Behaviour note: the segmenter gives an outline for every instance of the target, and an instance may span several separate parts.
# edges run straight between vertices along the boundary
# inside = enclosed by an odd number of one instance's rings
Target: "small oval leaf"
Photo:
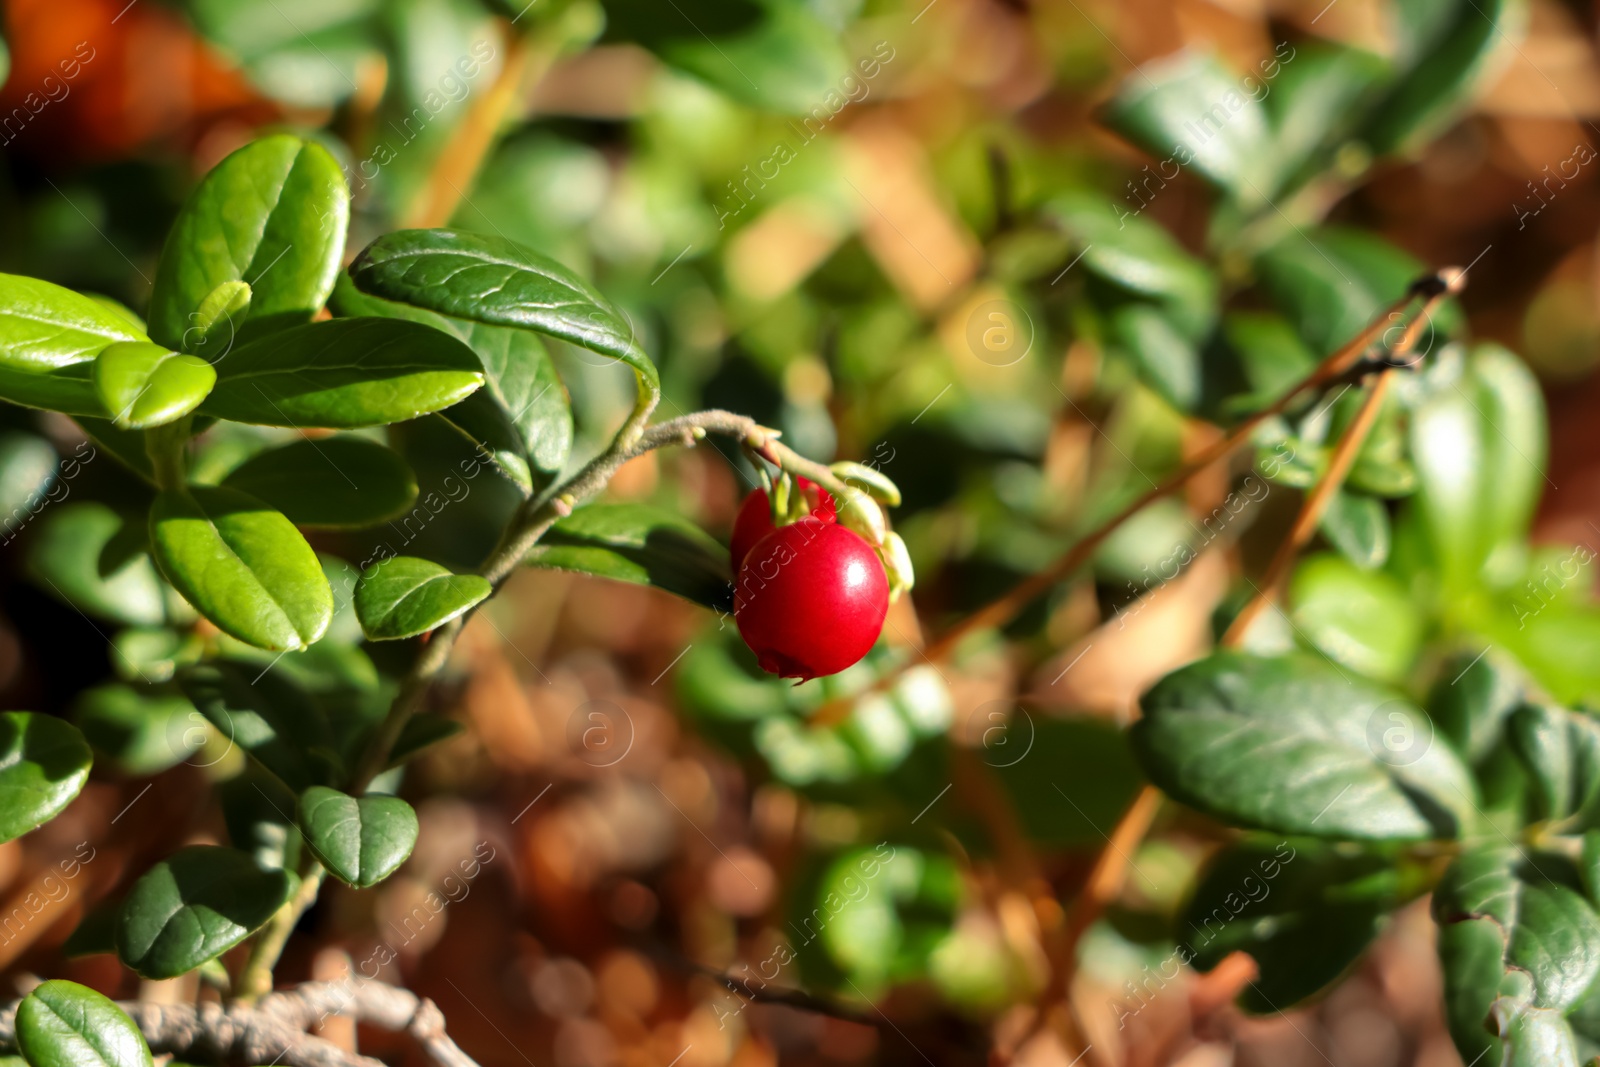
[[[545,333],[623,361],[646,374],[654,375],[654,368],[636,345],[630,325],[597,290],[560,263],[509,240],[447,229],[397,231],[378,238],[353,261],[348,271],[357,288],[377,296],[456,317],[495,325],[519,327]]]
[[[412,806],[396,796],[375,795],[356,798],[327,787],[313,787],[300,797],[298,824],[314,855],[336,878],[359,889],[371,886],[390,876],[409,856],[415,845],[420,827]]]
[[[394,319],[354,318],[311,323],[275,333],[234,349],[218,366],[218,383],[201,408],[204,413],[239,422],[295,428],[354,428],[399,422],[450,407],[476,391],[484,381],[482,366],[474,351],[448,334],[417,323]]]
[[[332,592],[314,552],[288,518],[245,493],[229,488],[196,486],[161,492],[150,509],[151,550],[168,580],[203,615],[228,634],[258,647],[276,651],[302,648],[316,641],[327,628],[333,613]]]
[[[105,995],[71,981],[51,980],[38,985],[18,1006],[15,1019],[17,1042],[29,1067],[152,1067],[152,1056],[144,1038],[130,1017]]]
[[[217,846],[195,846],[183,849],[150,869],[135,883],[123,902],[117,934],[117,952],[124,962],[143,977],[158,979],[175,978],[222,954],[265,924],[294,891],[296,880],[286,871],[263,868],[249,853]]]
[[[339,270],[348,222],[349,192],[338,164],[323,147],[288,134],[264,137],[232,153],[205,176],[185,204],[170,232],[157,270],[148,317],[152,339],[171,348],[205,354],[213,363],[223,354],[214,345],[234,340],[230,329],[219,339],[212,331],[230,300],[207,302],[221,285],[242,281],[250,287],[250,301],[239,339],[306,322],[325,302]]]
[[[717,610],[729,610],[733,597],[727,550],[697,526],[675,514],[638,504],[602,504],[583,507],[555,523],[524,560],[527,565],[582,573],[618,581],[654,586]]]
[[[376,564],[363,573],[356,586],[355,605],[363,630],[370,640],[392,640],[413,637],[433,629],[468,610],[491,594],[492,586],[481,576],[456,574],[430,561],[414,557],[395,557]]]
[[[128,319],[90,298],[39,279],[0,273],[0,399],[26,406],[51,409],[77,415],[104,416],[106,412],[90,382],[90,368],[95,357],[112,343],[147,339]]]
[[[96,391],[118,427],[124,429],[144,429],[169,423],[194,410],[212,389],[218,375],[212,366],[196,356],[177,354],[151,342],[119,342],[105,348],[95,360],[92,377]]]
[[[71,724],[48,715],[28,712],[7,712],[0,715],[0,842],[13,840],[55,817],[76,797],[86,783],[93,755],[82,734]]]

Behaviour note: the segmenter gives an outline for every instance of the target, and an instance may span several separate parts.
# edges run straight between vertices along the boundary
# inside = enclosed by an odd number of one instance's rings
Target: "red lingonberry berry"
[[[860,660],[873,646],[881,632],[888,607],[888,581],[875,551],[862,537],[842,526],[809,518],[777,528],[752,547],[740,570],[735,599],[735,615],[740,633],[764,670],[785,677],[805,679],[837,673]]]
[[[732,569],[736,574],[751,548],[774,529],[769,498],[765,489],[758,489],[745,498],[733,526],[730,547]],[[827,491],[806,478],[796,477],[795,487],[805,501],[807,513],[812,517],[826,523],[836,522],[835,500]]]

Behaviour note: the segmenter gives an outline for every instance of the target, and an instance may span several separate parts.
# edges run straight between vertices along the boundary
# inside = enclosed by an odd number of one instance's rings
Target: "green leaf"
[[[1132,302],[1116,309],[1109,317],[1108,339],[1130,357],[1141,379],[1166,401],[1181,412],[1193,411],[1200,399],[1201,387],[1200,355],[1195,346],[1174,328],[1170,321],[1154,305]]]
[[[1177,56],[1145,64],[1126,77],[1102,113],[1102,120],[1119,134],[1163,162],[1156,169],[1165,177],[1163,166],[1192,170],[1240,204],[1259,205],[1272,193],[1272,159],[1269,123],[1259,100],[1241,91],[1241,78],[1209,54],[1182,53]]]
[[[251,854],[264,867],[293,869],[302,842],[295,821],[297,797],[280,778],[253,764],[247,764],[241,773],[219,784],[217,790],[230,841],[234,847]]]
[[[359,889],[373,886],[390,875],[410,856],[420,829],[415,812],[402,798],[372,794],[358,798],[324,787],[314,787],[300,797],[298,825],[317,858],[336,878]]]
[[[265,924],[293,893],[297,881],[289,872],[264,868],[245,852],[216,846],[194,846],[181,850],[155,866],[138,879],[123,902],[117,937],[117,951],[123,962],[145,978],[164,979],[180,976],[225,952]]]
[[[74,417],[96,450],[102,450],[150,485],[156,484],[153,465],[149,457],[143,432],[121,429],[108,419],[79,415]]]
[[[1319,530],[1331,545],[1347,560],[1360,569],[1369,571],[1382,566],[1387,561],[1390,545],[1390,528],[1388,512],[1379,498],[1340,487],[1331,495],[1319,524]]]
[[[347,274],[341,276],[330,305],[339,316],[387,316],[419,322],[454,334],[475,350],[485,370],[485,387],[439,416],[491,456],[499,469],[529,495],[535,487],[529,463],[549,480],[564,465],[573,440],[573,420],[567,393],[544,345],[536,334],[521,329],[496,326],[450,317],[357,291]]]
[[[1433,2],[1396,5],[1402,24],[1395,35],[1408,69],[1375,106],[1363,136],[1376,154],[1385,154],[1418,142],[1438,131],[1468,103],[1472,88],[1484,75],[1496,53],[1504,57],[1508,46],[1513,49],[1525,23],[1524,6],[1511,0],[1437,0]]]
[[[1216,277],[1204,262],[1189,254],[1163,227],[1147,219],[1115,210],[1101,197],[1080,193],[1068,193],[1052,198],[1044,207],[1045,213],[1081,247],[1080,266],[1090,274],[1116,288],[1120,293],[1155,301],[1164,308],[1181,333],[1191,341],[1200,341],[1216,317],[1218,294]]]
[[[300,429],[313,427],[354,428],[399,422],[452,406],[480,387],[485,379],[477,356],[460,342],[435,329],[395,319],[359,318],[316,322],[289,328],[235,348],[220,364],[216,387],[201,407],[201,412],[234,421]]]
[[[1256,259],[1258,278],[1277,307],[1291,321],[1308,347],[1319,358],[1330,354],[1364,328],[1377,314],[1404,294],[1412,282],[1424,272],[1421,263],[1379,237],[1353,229],[1332,227],[1289,233]],[[1437,342],[1425,331],[1415,351],[1427,353]],[[1446,329],[1455,319],[1451,313],[1436,315],[1434,326]]]
[[[398,766],[428,747],[449,739],[463,732],[465,728],[460,722],[434,713],[423,712],[414,715],[407,721],[390,752],[389,767]]]
[[[1273,145],[1279,186],[1295,178],[1323,151],[1337,147],[1349,130],[1353,116],[1359,115],[1363,102],[1382,90],[1390,69],[1384,60],[1373,53],[1327,42],[1308,40],[1295,45],[1293,58],[1284,64],[1264,102],[1273,130]]]
[[[112,343],[147,339],[127,319],[93,300],[51,283],[18,275],[0,274],[0,399],[25,406],[57,410],[76,415],[106,416],[106,411],[91,384],[90,373],[94,358]]]
[[[482,576],[454,574],[440,565],[415,557],[393,557],[372,566],[362,574],[355,591],[355,607],[363,629],[370,641],[391,640],[413,637],[429,631],[462,614],[489,596],[494,589]]]
[[[178,682],[197,710],[217,729],[229,746],[237,746],[298,793],[323,780],[330,760],[316,757],[317,752],[332,754],[336,746],[330,725],[305,688],[278,665],[231,659],[218,659],[181,670]]]
[[[29,548],[28,570],[41,587],[87,615],[131,625],[156,626],[166,621],[164,585],[147,555],[140,553],[123,561],[104,577],[99,564],[103,550],[124,527],[124,519],[100,503],[82,502],[52,508],[42,520],[39,534]]]
[[[1513,711],[1505,722],[1509,745],[1525,769],[1532,787],[1529,793],[1531,818],[1535,821],[1560,820],[1577,815],[1591,826],[1600,800],[1600,723],[1588,715],[1546,705],[1528,704]]]
[[[357,528],[379,524],[406,512],[416,502],[418,491],[415,475],[405,460],[386,446],[358,437],[341,435],[327,438],[298,440],[257,454],[232,470],[221,482],[222,486],[244,492],[283,512],[298,527]]]
[[[148,316],[151,338],[170,349],[200,353],[215,363],[226,353],[212,351],[217,339],[210,331],[218,319],[216,302],[206,303],[219,286],[242,281],[250,287],[250,302],[238,341],[306,322],[326,302],[342,259],[351,197],[338,164],[322,146],[288,135],[264,137],[232,153],[208,173],[188,199],[170,231],[155,277]]]
[[[1421,614],[1399,583],[1383,572],[1362,570],[1339,555],[1317,554],[1304,559],[1295,571],[1289,591],[1290,614],[1298,634],[1331,659],[1358,672],[1384,681],[1399,682],[1406,677],[1421,648],[1424,626]]]
[[[608,579],[653,586],[717,610],[727,610],[733,596],[727,550],[697,526],[676,514],[637,504],[596,504],[577,509],[573,514],[556,522],[524,560],[530,566],[578,572]]]
[[[102,402],[112,414],[114,424],[121,429],[144,429],[169,423],[193,411],[209,393],[217,378],[215,369],[199,357],[172,353],[154,342],[117,342],[102,350],[93,365],[93,383]]]
[[[491,325],[517,327],[547,334],[620,360],[653,379],[655,368],[637,347],[630,324],[597,291],[560,263],[504,239],[450,230],[401,230],[379,237],[361,253],[348,269],[356,288],[385,299]]]
[[[106,755],[117,769],[134,776],[152,776],[186,760],[202,747],[207,736],[203,721],[192,704],[181,696],[133,688],[124,684],[101,685],[84,693],[74,705],[73,719],[92,748]]]
[[[118,676],[125,681],[153,683],[168,681],[173,677],[179,665],[198,659],[202,651],[199,642],[172,629],[155,627],[136,627],[121,630],[111,636],[112,664]]]
[[[1124,731],[1099,718],[1087,716],[1053,717],[1008,707],[974,715],[968,725],[981,728],[982,760],[994,769],[989,772],[1004,788],[1029,839],[1056,848],[1080,848],[1103,842],[1099,828],[1115,825],[1137,793],[1143,780]]]
[[[1307,376],[1315,365],[1316,359],[1292,326],[1279,315],[1259,312],[1231,312],[1224,318],[1222,329],[1229,350],[1238,361],[1239,371],[1251,390],[1250,395],[1232,400],[1228,410],[1234,414],[1243,414],[1265,407]]]
[[[1188,904],[1179,926],[1180,956],[1207,972],[1233,951],[1245,951],[1256,961],[1261,974],[1240,992],[1239,1003],[1246,1011],[1265,1014],[1289,1009],[1326,988],[1358,958],[1380,930],[1387,914],[1408,895],[1394,856],[1373,851],[1351,852],[1347,847],[1303,840],[1275,842],[1249,840],[1224,850],[1211,863]]]
[[[1499,651],[1486,648],[1479,652],[1462,652],[1446,661],[1430,694],[1427,707],[1440,732],[1473,764],[1481,762],[1500,741],[1505,720],[1523,701],[1523,685],[1517,674],[1510,670]]]
[[[1427,716],[1398,693],[1305,657],[1264,658],[1223,650],[1167,676],[1141,700],[1145,716],[1130,729],[1135,752],[1152,781],[1175,799],[1238,826],[1328,838],[1397,840],[1457,837],[1473,820],[1475,786],[1466,768],[1448,746],[1435,740]]]
[[[23,528],[35,512],[45,507],[45,494],[57,474],[58,457],[55,449],[46,439],[32,433],[16,431],[0,432],[0,533],[8,540]]]
[[[1433,914],[1439,925],[1439,951],[1446,983],[1445,1000],[1451,1032],[1462,1055],[1481,1056],[1498,1045],[1506,1051],[1502,1062],[1517,1065],[1577,1065],[1573,1028],[1578,1027],[1591,1042],[1598,1005],[1592,988],[1600,974],[1600,918],[1582,894],[1579,873],[1564,857],[1530,853],[1514,845],[1497,843],[1465,850],[1446,872],[1433,896]]]
[[[115,1003],[96,991],[70,981],[52,980],[39,984],[17,1007],[15,1021],[17,1042],[29,1067],[150,1067],[154,1061],[138,1026]]]
[[[69,723],[47,715],[28,712],[6,712],[0,715],[0,841],[9,841],[31,831],[59,814],[81,791],[87,779],[93,756],[81,733]]]
[[[1547,444],[1545,409],[1539,385],[1522,361],[1498,346],[1480,345],[1458,375],[1450,375],[1451,367],[1440,367],[1443,383],[1412,413],[1410,442],[1418,477],[1416,506],[1446,585],[1460,591],[1475,590],[1484,582],[1486,564],[1494,571],[1496,554],[1513,553],[1525,536],[1543,486]]]
[[[328,626],[333,610],[331,590],[313,551],[288,519],[249,495],[228,488],[196,486],[162,492],[152,506],[150,515],[151,549],[168,581],[203,615],[228,634],[257,647],[276,651],[302,648],[316,641]]]

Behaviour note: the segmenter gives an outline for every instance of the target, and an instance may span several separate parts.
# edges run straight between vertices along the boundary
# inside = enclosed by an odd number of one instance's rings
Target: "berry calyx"
[[[759,541],[775,530],[770,499],[765,489],[759,489],[746,497],[740,508],[733,527],[730,545],[730,556],[733,570],[737,574],[750,549]],[[799,494],[802,513],[824,523],[834,523],[836,519],[835,499],[824,489],[804,477],[795,477],[795,491]]]
[[[741,566],[735,596],[735,616],[740,633],[765,672],[804,680],[845,670],[866,655],[880,635],[888,608],[888,583],[884,568],[872,546],[854,532],[836,524],[808,518],[776,529],[751,547]]]

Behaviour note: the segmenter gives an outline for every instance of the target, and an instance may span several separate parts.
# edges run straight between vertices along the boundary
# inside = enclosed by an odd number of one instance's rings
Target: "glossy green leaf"
[[[245,852],[216,846],[194,846],[181,850],[153,867],[136,881],[123,902],[117,936],[117,951],[123,962],[145,978],[164,979],[180,976],[225,952],[265,924],[293,892],[297,881],[288,872],[264,868]]]
[[[408,511],[416,501],[418,492],[415,475],[404,459],[384,445],[351,435],[301,440],[261,452],[236,467],[221,481],[222,486],[247,493],[284,513],[297,526],[340,528],[359,528],[384,522]]]
[[[1329,543],[1348,561],[1364,571],[1383,566],[1388,557],[1391,539],[1388,513],[1380,499],[1340,487],[1331,495],[1319,524],[1319,530]]]
[[[1363,137],[1377,154],[1395,151],[1441,128],[1469,103],[1472,87],[1482,79],[1497,55],[1503,62],[1521,34],[1525,21],[1524,6],[1514,0],[1443,0],[1439,2],[1396,5],[1402,24],[1396,36],[1406,71],[1375,106]]]
[[[0,715],[0,841],[9,841],[31,831],[59,814],[81,791],[87,779],[93,756],[81,733],[68,722],[46,715],[28,712],[6,712]]]
[[[160,493],[150,511],[151,550],[167,578],[196,609],[226,633],[254,646],[276,651],[302,648],[320,638],[334,612],[331,591],[314,552],[287,518],[251,496],[228,488],[197,486]]]
[[[102,576],[100,562],[103,550],[123,528],[125,520],[103,504],[86,502],[53,507],[42,517],[39,534],[29,548],[28,567],[32,576],[43,589],[90,616],[132,625],[158,625],[166,621],[164,585],[147,555],[136,554],[120,562],[110,573]]]
[[[92,374],[95,388],[116,426],[123,429],[144,429],[169,423],[194,410],[209,393],[217,378],[215,368],[196,356],[175,354],[151,342],[119,342],[106,347],[95,360]]]
[[[1523,540],[1543,486],[1548,437],[1543,398],[1537,382],[1521,360],[1495,345],[1479,346],[1458,375],[1445,378],[1451,368],[1441,368],[1442,384],[1412,413],[1410,442],[1418,477],[1416,505],[1446,583],[1462,591],[1477,588],[1497,555]]]
[[[1152,781],[1174,798],[1235,825],[1317,837],[1392,840],[1456,837],[1474,821],[1475,786],[1466,768],[1446,744],[1436,739],[1424,713],[1399,694],[1328,664],[1302,657],[1264,658],[1223,650],[1167,676],[1142,698],[1144,717],[1130,729],[1135,752]]]
[[[450,316],[494,325],[524,328],[551,335],[623,361],[643,374],[654,376],[654,368],[635,343],[631,326],[597,291],[559,262],[501,238],[448,230],[403,230],[379,237],[352,262],[349,272],[358,290]]]
[[[1209,54],[1181,53],[1174,57],[1145,64],[1125,78],[1101,115],[1104,123],[1161,162],[1155,168],[1162,176],[1189,168],[1241,204],[1261,204],[1272,191],[1272,159],[1269,122],[1258,97],[1248,96],[1238,76]]]
[[[370,640],[392,640],[413,637],[429,631],[469,610],[492,593],[492,586],[482,576],[456,574],[437,564],[415,557],[394,557],[375,564],[362,574],[355,591],[355,607],[363,629]]]
[[[41,983],[17,1006],[15,1021],[17,1042],[29,1067],[152,1067],[152,1055],[138,1027],[114,1002],[96,991],[70,981],[52,980]]]
[[[482,385],[484,376],[477,356],[466,346],[441,331],[395,319],[359,318],[316,322],[283,330],[235,348],[218,366],[219,376],[215,389],[200,409],[205,413],[240,422],[296,428],[353,428],[399,422],[446,408],[462,400]]]
[[[192,704],[181,696],[117,684],[99,686],[84,693],[74,705],[73,719],[92,748],[108,757],[111,764],[125,773],[136,776],[153,776],[188,759],[203,746],[207,735],[203,720]]]
[[[126,318],[85,296],[41,280],[0,273],[0,399],[25,406],[51,409],[78,415],[104,416],[106,412],[90,381],[93,359],[112,343],[146,339]]]
[[[1444,966],[1446,1008],[1452,1034],[1461,1053],[1482,1056],[1499,1046],[1504,1064],[1577,1066],[1573,1029],[1593,1042],[1597,1003],[1592,987],[1600,973],[1600,917],[1581,893],[1582,881],[1568,859],[1498,842],[1465,850],[1448,869],[1433,896],[1433,914],[1439,925],[1439,953]]]
[[[457,335],[477,352],[485,372],[485,387],[439,416],[481,448],[507,476],[529,494],[534,488],[533,470],[539,471],[543,483],[560,470],[571,448],[574,433],[572,414],[566,391],[540,337],[529,331],[454,318],[360,292],[345,274],[337,283],[331,305],[339,316],[389,316],[421,322]]]
[[[523,561],[532,566],[571,571],[637,584],[650,585],[721,611],[731,604],[732,588],[726,549],[697,526],[675,514],[636,504],[598,504],[581,507],[556,523]]]
[[[217,659],[186,668],[179,673],[179,683],[194,706],[216,729],[228,746],[240,748],[297,793],[325,779],[336,744],[329,723],[304,686],[277,665],[237,659]]]
[[[342,259],[351,197],[337,161],[321,146],[287,134],[261,138],[232,153],[205,176],[187,201],[169,233],[152,289],[149,316],[151,339],[171,349],[200,353],[213,364],[230,353],[212,350],[222,341],[229,347],[268,332],[307,322],[328,298]],[[243,280],[250,288],[250,303],[238,337],[219,338],[213,330],[218,308],[206,302],[219,287]]]
[[[1534,821],[1561,820],[1579,814],[1591,826],[1600,803],[1600,724],[1590,715],[1541,704],[1529,704],[1516,709],[1506,720],[1506,733],[1511,747],[1529,776],[1530,815]]]
[[[1318,554],[1303,560],[1296,570],[1289,589],[1290,615],[1298,635],[1336,662],[1371,677],[1397,683],[1405,679],[1420,650],[1424,631],[1424,619],[1399,583],[1383,572],[1361,570],[1342,556]]]
[[[1261,973],[1240,992],[1239,1003],[1247,1011],[1263,1014],[1287,1010],[1323,990],[1351,966],[1378,933],[1389,911],[1426,884],[1417,879],[1409,894],[1394,855],[1373,851],[1353,852],[1341,846],[1297,839],[1293,842],[1248,840],[1225,850],[1213,860],[1193,894],[1178,925],[1181,955],[1201,971],[1209,971],[1231,952],[1244,951],[1254,959]]]
[[[300,797],[298,823],[302,833],[320,862],[338,879],[357,888],[371,887],[389,876],[408,858],[415,845],[419,829],[417,817],[410,805],[398,797],[378,795],[354,797],[323,786],[309,790]]]

